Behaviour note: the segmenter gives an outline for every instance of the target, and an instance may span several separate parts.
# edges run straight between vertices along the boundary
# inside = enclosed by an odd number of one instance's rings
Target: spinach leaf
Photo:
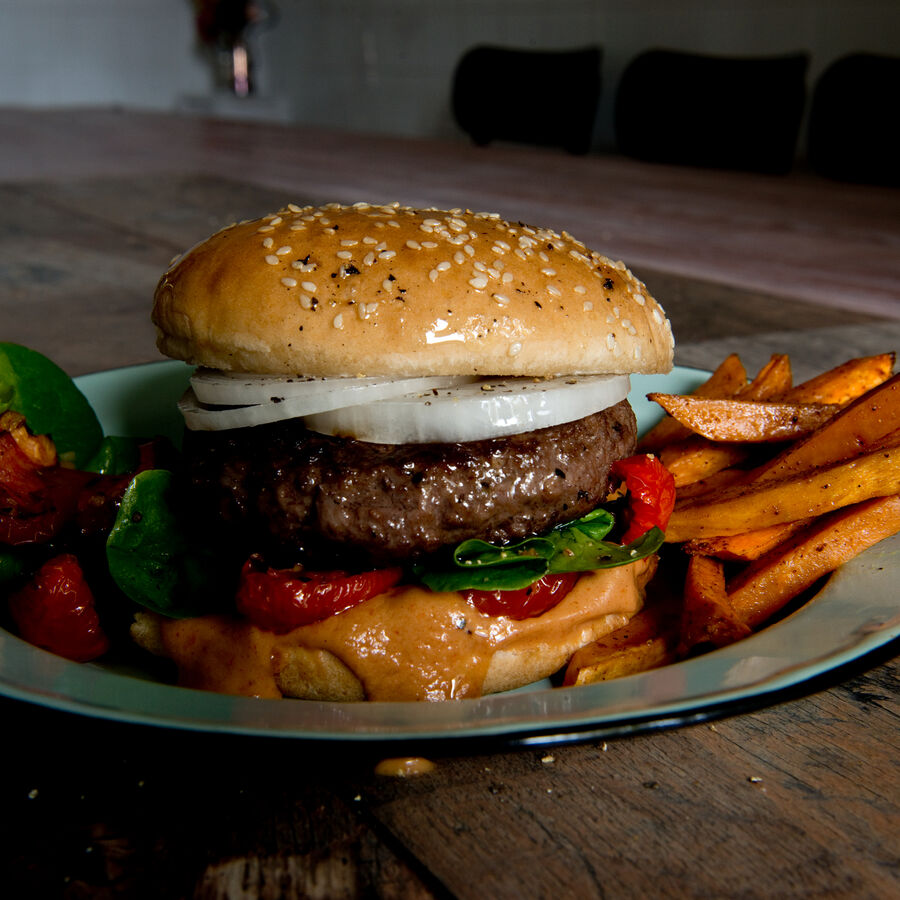
[[[655,527],[629,545],[622,545],[602,540],[614,526],[614,518],[606,509],[598,508],[582,518],[558,527],[545,535],[506,545],[495,545],[476,539],[465,541],[457,546],[452,556],[453,568],[428,569],[421,567],[417,574],[431,590],[513,590],[527,587],[547,574],[588,571],[624,565],[655,553],[663,543],[664,533]]]
[[[162,469],[150,469],[136,475],[125,492],[114,524],[105,545],[109,572],[121,590],[133,601],[165,616],[179,618],[200,615],[213,609],[218,599],[231,596],[222,584],[225,575],[220,561],[216,559],[212,548],[202,545],[199,535],[189,531],[189,523],[176,511],[172,473]]]
[[[60,456],[71,459],[76,467],[82,467],[97,449],[103,436],[101,425],[85,397],[66,373],[49,359],[38,352],[14,343],[0,342],[0,412],[10,409],[24,415],[29,428],[35,433],[51,435]]]
[[[138,467],[140,454],[139,450],[140,442],[135,438],[116,436],[106,436],[102,440],[95,453],[83,466],[86,471],[112,475],[122,475],[133,471]]]

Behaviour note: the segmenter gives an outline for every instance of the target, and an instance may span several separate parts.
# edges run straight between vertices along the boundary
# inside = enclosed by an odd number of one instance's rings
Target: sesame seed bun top
[[[550,376],[564,374],[663,372],[672,367],[672,332],[662,309],[626,267],[591,250],[567,234],[507,221],[493,214],[357,204],[302,208],[290,205],[278,213],[227,227],[176,260],[158,283],[152,315],[162,353],[195,364],[234,371],[319,376],[407,376],[451,374]]]

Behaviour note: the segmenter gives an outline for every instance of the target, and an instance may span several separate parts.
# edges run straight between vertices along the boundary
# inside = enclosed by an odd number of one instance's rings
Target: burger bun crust
[[[567,234],[507,221],[493,214],[357,204],[353,206],[295,207],[225,228],[174,262],[156,288],[153,316],[161,352],[192,364],[232,371],[322,377],[460,375],[498,376],[664,372],[672,368],[673,338],[666,316],[643,284],[625,266],[595,252]]]

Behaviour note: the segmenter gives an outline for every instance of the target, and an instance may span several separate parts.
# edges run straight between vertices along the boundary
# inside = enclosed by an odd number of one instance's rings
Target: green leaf
[[[103,436],[101,425],[87,400],[68,375],[52,361],[38,352],[17,344],[0,342],[0,412],[10,409],[24,415],[29,428],[36,434],[50,434],[61,457],[71,459],[76,467],[82,467],[96,451]]]
[[[199,615],[211,611],[217,600],[231,595],[221,586],[224,575],[220,560],[217,564],[212,549],[202,546],[187,530],[188,524],[174,509],[173,474],[167,470],[151,469],[137,474],[125,492],[115,522],[107,540],[106,551],[110,574],[123,592],[133,601],[165,616],[179,618]]]
[[[606,509],[598,508],[582,518],[558,527],[545,535],[506,545],[495,545],[479,540],[468,540],[457,546],[452,557],[453,567],[430,570],[423,566],[416,571],[419,577],[431,590],[512,590],[526,588],[547,574],[588,571],[625,565],[657,552],[664,540],[664,533],[656,527],[629,545],[622,545],[602,540],[614,526],[614,518]]]
[[[83,468],[87,471],[110,475],[120,475],[132,472],[138,467],[140,442],[136,439],[128,437],[108,436],[103,438],[95,453],[85,464]]]

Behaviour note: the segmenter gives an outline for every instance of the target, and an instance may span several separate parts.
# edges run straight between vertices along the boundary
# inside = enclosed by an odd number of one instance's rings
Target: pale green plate
[[[733,646],[651,672],[584,687],[555,689],[545,685],[480,699],[437,703],[334,703],[250,699],[213,694],[158,683],[139,672],[125,675],[96,664],[75,664],[38,649],[0,629],[0,694],[57,709],[115,720],[211,732],[297,738],[367,741],[500,738],[521,744],[603,736],[680,724],[766,702],[884,646],[900,634],[900,535],[883,542],[839,571],[816,597],[788,618]],[[107,433],[145,435],[165,433],[177,438],[181,426],[174,404],[187,382],[189,369],[180,363],[166,362],[87,375],[76,380],[97,411]],[[648,391],[685,392],[706,377],[696,370],[677,368],[670,375],[633,377],[631,400],[643,429],[653,423],[656,407],[643,398]]]

